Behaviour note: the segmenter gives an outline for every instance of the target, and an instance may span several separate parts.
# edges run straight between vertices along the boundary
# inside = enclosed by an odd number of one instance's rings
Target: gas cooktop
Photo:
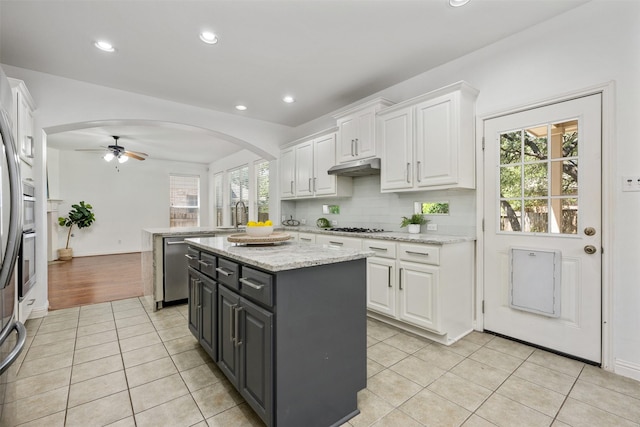
[[[331,231],[345,232],[360,233],[369,233],[384,232],[384,230],[382,229],[360,228],[361,227],[338,227],[334,228],[329,228],[326,230]]]

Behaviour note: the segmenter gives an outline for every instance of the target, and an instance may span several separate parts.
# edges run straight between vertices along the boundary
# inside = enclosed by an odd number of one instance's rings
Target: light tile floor
[[[147,312],[138,298],[50,312],[47,318],[27,321],[28,337],[27,346],[11,373],[15,386],[0,425],[5,426],[203,426],[263,426],[187,330],[187,306],[166,308],[157,312]],[[373,320],[368,320],[368,387],[359,393],[358,402],[361,413],[343,426],[409,427],[432,426],[640,426],[640,383],[582,363],[486,334],[474,332],[452,346],[447,347],[408,334]]]

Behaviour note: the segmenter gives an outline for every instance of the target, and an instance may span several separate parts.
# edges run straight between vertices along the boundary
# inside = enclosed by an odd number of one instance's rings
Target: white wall
[[[613,354],[616,372],[640,379],[640,288],[638,281],[640,274],[640,223],[637,219],[640,212],[640,193],[622,193],[621,178],[627,175],[640,175],[640,146],[637,142],[637,127],[640,104],[640,2],[621,0],[594,0],[582,6],[506,39],[372,95],[368,98],[382,96],[398,102],[460,80],[466,80],[480,91],[476,106],[478,117],[491,113],[553,97],[592,86],[614,81],[616,86],[614,144],[605,146],[604,151],[613,156],[609,167],[614,171],[610,187],[611,199],[604,202],[613,206],[613,218],[605,226],[610,234],[613,245],[604,249],[612,256],[613,296]],[[296,128],[295,138],[319,131],[335,124],[329,115]]]
[[[201,195],[201,226],[209,226],[209,199],[207,167],[200,164],[173,162],[151,159],[140,161],[131,160],[123,164],[104,161],[100,156],[93,153],[66,151],[59,155],[59,198],[63,200],[59,208],[59,215],[66,216],[72,204],[84,201],[91,204],[97,220],[91,227],[80,230],[74,227],[70,245],[74,250],[74,256],[82,256],[132,252],[139,252],[141,248],[141,232],[142,228],[169,227],[169,174],[184,174],[200,176]],[[59,226],[58,237],[58,247],[65,247],[68,228]]]

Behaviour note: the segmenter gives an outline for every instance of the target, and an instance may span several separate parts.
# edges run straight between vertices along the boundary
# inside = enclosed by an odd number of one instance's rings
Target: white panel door
[[[308,142],[295,146],[295,162],[296,166],[295,171],[295,195],[301,197],[313,196],[313,141]]]
[[[398,315],[399,319],[417,326],[429,329],[436,332],[440,331],[439,310],[438,304],[439,298],[438,292],[439,282],[439,267],[414,263],[399,262],[399,281],[399,311]]]
[[[484,256],[484,329],[594,362],[601,362],[601,96],[597,94],[487,120],[484,124],[485,147]],[[559,318],[509,307],[510,264],[509,253],[511,248],[561,252],[560,309]],[[530,279],[543,290],[552,284],[541,275]]]
[[[367,259],[367,308],[374,311],[393,317],[396,317],[396,308],[395,259],[388,259],[373,257]]]
[[[389,190],[411,188],[413,184],[412,163],[413,165],[413,107],[407,108],[380,116],[378,120],[378,134],[381,140],[381,190]]]
[[[314,176],[313,187],[315,195],[327,195],[336,193],[336,175],[328,175],[327,171],[336,164],[336,145],[335,134],[331,134],[324,137],[314,140]]]

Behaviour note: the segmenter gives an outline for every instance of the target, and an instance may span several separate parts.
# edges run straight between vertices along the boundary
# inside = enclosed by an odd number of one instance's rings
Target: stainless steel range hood
[[[348,176],[355,177],[359,176],[376,175],[380,174],[380,158],[371,158],[340,164],[332,167],[328,170],[328,174],[333,175]]]

